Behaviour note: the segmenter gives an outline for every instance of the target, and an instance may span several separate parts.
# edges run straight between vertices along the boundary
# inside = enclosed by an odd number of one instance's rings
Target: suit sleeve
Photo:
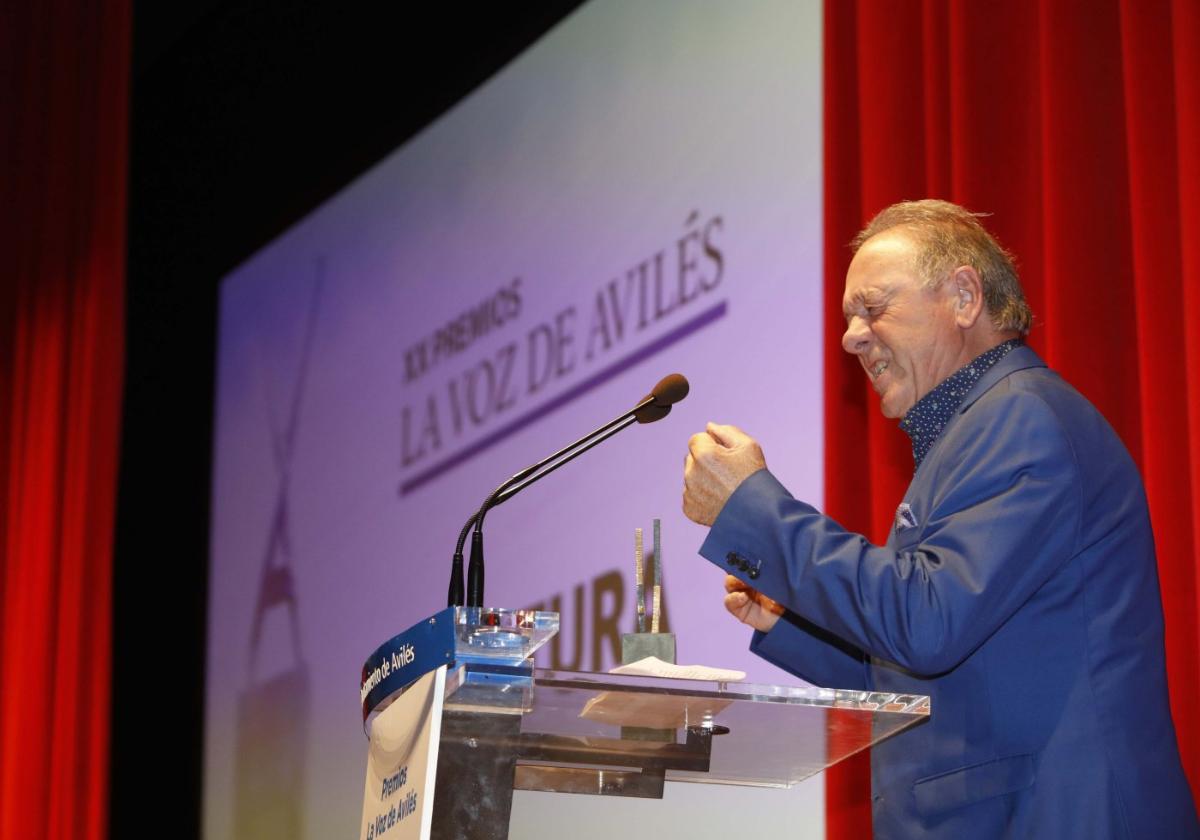
[[[1081,506],[1078,471],[1069,441],[1049,407],[1035,394],[1011,393],[1000,399],[977,402],[955,432],[956,450],[939,458],[935,495],[911,542],[895,548],[876,546],[791,496],[766,469],[746,479],[725,505],[701,549],[701,555],[820,628],[867,653],[924,676],[946,672],[960,663],[1010,617],[1076,550]],[[789,670],[804,675],[803,663],[776,655],[791,662]]]
[[[852,690],[869,690],[867,666],[862,652],[790,611],[767,633],[755,631],[750,648],[758,656],[812,684],[832,688]]]

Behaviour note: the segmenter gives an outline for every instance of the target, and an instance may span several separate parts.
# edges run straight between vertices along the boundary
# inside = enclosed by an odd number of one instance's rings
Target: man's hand
[[[741,622],[763,632],[769,632],[785,609],[781,605],[750,587],[732,575],[727,575],[725,579],[725,587],[727,594],[724,599],[725,608]]]
[[[690,519],[702,525],[711,526],[728,499],[745,478],[766,466],[762,451],[757,442],[735,426],[708,423],[705,432],[691,436],[688,446],[689,451],[685,461],[683,511]]]

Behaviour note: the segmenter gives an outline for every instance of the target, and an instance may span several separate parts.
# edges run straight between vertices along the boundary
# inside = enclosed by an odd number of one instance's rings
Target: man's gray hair
[[[978,220],[980,216],[950,202],[929,199],[896,203],[878,213],[852,241],[851,248],[854,254],[872,237],[898,227],[917,247],[916,269],[930,288],[936,288],[958,266],[969,265],[978,272],[983,290],[984,304],[995,329],[1028,334],[1032,323],[1032,314],[1022,290],[1012,256],[987,232]]]

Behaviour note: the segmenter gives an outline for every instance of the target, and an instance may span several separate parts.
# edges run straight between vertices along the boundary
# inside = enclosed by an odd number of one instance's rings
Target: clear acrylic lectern
[[[460,642],[456,663],[448,677],[442,724],[432,825],[434,838],[502,838],[507,836],[513,789],[661,798],[665,781],[789,787],[867,747],[926,720],[931,712],[928,697],[806,687],[699,681],[534,669],[530,658],[518,662],[491,655],[475,656]],[[473,648],[481,647],[477,630]]]

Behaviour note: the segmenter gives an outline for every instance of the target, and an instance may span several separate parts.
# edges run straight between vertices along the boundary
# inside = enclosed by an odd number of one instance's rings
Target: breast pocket
[[[889,546],[897,550],[907,550],[917,543],[923,530],[920,519],[920,513],[911,503],[904,501],[897,508],[889,538]]]

